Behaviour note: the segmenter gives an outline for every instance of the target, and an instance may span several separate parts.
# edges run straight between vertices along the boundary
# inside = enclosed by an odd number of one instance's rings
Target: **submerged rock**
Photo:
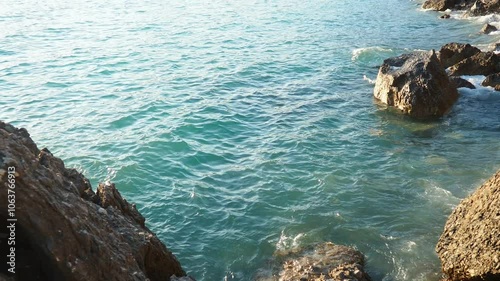
[[[442,46],[439,52],[439,58],[444,68],[447,68],[458,63],[463,60],[481,52],[479,49],[469,44],[465,44],[453,42],[454,43],[449,43]]]
[[[122,198],[113,183],[100,184],[96,195],[93,191],[89,182],[80,172],[65,168],[63,161],[46,149],[39,150],[25,129],[18,129],[0,121],[0,220],[5,222],[11,214],[7,210],[8,178],[15,178],[15,198],[16,236],[18,240],[17,257],[18,269],[14,277],[18,280],[156,280],[169,280],[171,276],[186,276],[185,272],[176,258],[155,235],[144,224],[144,218],[135,207]],[[0,229],[0,245],[6,245],[6,229]],[[3,269],[0,275],[9,275]]]
[[[487,75],[495,73],[500,71],[500,57],[493,52],[480,52],[470,57],[466,58],[455,64],[449,68],[449,75],[455,76],[468,75]]]
[[[292,251],[286,253],[277,257],[281,261],[277,267],[272,272],[272,276],[260,276],[256,278],[256,281],[315,281],[370,281],[371,279],[364,270],[364,256],[358,251],[346,246],[337,245],[328,242],[313,246]]]
[[[390,106],[394,106],[400,110],[405,114],[418,118],[439,117],[447,113],[459,96],[456,88],[449,78],[437,57],[434,51],[429,52],[422,52],[407,54],[397,57],[386,59],[379,70],[374,90],[374,95],[377,99]]]
[[[436,247],[437,252],[442,264],[442,270],[452,280],[500,280],[500,170],[472,194],[461,202],[455,209],[447,220],[445,227]]]

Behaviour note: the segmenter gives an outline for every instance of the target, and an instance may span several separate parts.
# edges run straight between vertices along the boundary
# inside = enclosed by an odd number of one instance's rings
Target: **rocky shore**
[[[386,59],[379,70],[374,90],[374,97],[380,101],[408,116],[420,119],[425,118],[439,118],[449,112],[458,97],[457,88],[466,87],[474,90],[474,85],[461,77],[465,75],[484,75],[481,86],[493,88],[500,92],[500,57],[495,51],[483,51],[469,44],[452,42],[443,46],[439,51],[417,52]],[[443,272],[447,281],[492,280],[500,280],[500,169],[495,175],[459,204],[450,216],[436,247],[436,251],[441,261]],[[500,0],[471,1],[465,0],[426,0],[422,7],[439,11],[463,10],[465,16],[477,16],[500,13]],[[484,34],[496,30],[494,26],[483,26]]]
[[[374,89],[374,97],[389,106],[396,108],[404,114],[420,119],[440,117],[448,112],[458,98],[457,87],[476,88],[472,84],[460,77],[466,75],[481,75],[486,76],[481,86],[488,86],[500,91],[500,55],[492,51],[483,52],[479,49],[468,44],[454,42],[444,45],[437,53],[433,50],[428,52],[417,52],[386,59],[380,67]]]
[[[178,280],[190,280],[174,255],[145,225],[145,219],[137,210],[135,206],[123,199],[113,183],[101,183],[94,193],[88,180],[80,173],[74,169],[67,169],[62,160],[56,157],[47,149],[39,149],[25,129],[19,129],[0,121],[0,221],[11,223],[11,228],[0,228],[0,244],[2,253],[11,253],[11,258],[3,256],[0,274],[0,280],[65,280],[149,280],[153,281]]]

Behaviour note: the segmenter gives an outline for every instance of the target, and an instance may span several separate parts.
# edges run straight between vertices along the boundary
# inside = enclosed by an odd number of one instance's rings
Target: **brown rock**
[[[442,46],[439,52],[439,59],[445,69],[459,62],[476,54],[482,52],[478,48],[474,47],[469,44],[455,43],[449,43]]]
[[[488,34],[492,32],[497,31],[497,28],[494,26],[489,24],[486,24],[482,27],[481,32],[483,32],[481,33]]]
[[[471,3],[471,1],[466,1],[464,2],[468,3],[463,6],[466,11],[465,15],[466,17],[477,16],[482,16],[491,14],[495,14],[500,12],[500,1],[498,0],[481,0],[483,1],[478,0]]]
[[[289,281],[293,280],[314,281],[342,281],[346,280],[351,281],[369,281],[371,280],[364,270],[364,256],[358,251],[346,246],[337,245],[329,242],[313,246],[288,252],[277,256],[282,261],[272,276],[260,276],[255,280],[260,281]]]
[[[485,80],[482,81],[482,86],[490,86],[495,88],[498,85],[500,85],[500,73],[493,73],[495,74],[491,74],[486,77]]]
[[[374,97],[386,104],[397,108],[407,115],[418,118],[439,117],[447,113],[459,96],[454,84],[449,79],[434,51],[408,54],[385,60],[379,70],[374,90]]]
[[[443,272],[449,276],[450,280],[500,280],[500,169],[496,174],[480,187],[472,194],[461,202],[452,213],[448,219],[437,245],[436,250],[441,261]]]
[[[463,87],[471,89],[476,89],[476,88],[473,84],[466,80],[460,77],[456,76],[449,77],[451,78],[449,79],[455,84],[457,88],[463,88]]]
[[[17,244],[16,252],[17,272],[15,276],[18,280],[169,280],[172,275],[185,276],[184,271],[175,257],[163,244],[144,224],[144,219],[135,208],[124,200],[114,186],[109,183],[100,185],[98,195],[94,194],[88,180],[76,170],[65,168],[64,163],[46,149],[39,150],[25,129],[18,129],[0,121],[0,220],[5,222],[9,216],[7,209],[8,179],[15,177],[16,204],[15,215],[17,219],[15,223]],[[0,233],[0,245],[6,245],[6,228],[1,228]],[[15,168],[15,172],[9,173],[9,169]],[[6,263],[3,257],[2,264]]]
[[[465,59],[454,65],[449,68],[449,75],[453,76],[470,75],[487,75],[495,73],[500,71],[500,57],[496,54],[492,52],[480,52],[470,57]]]
[[[450,14],[444,14],[439,17],[442,19],[449,19],[451,17]]]
[[[453,8],[455,6],[456,2],[455,0],[428,0],[424,2],[422,8],[426,9],[430,9],[440,11],[445,11],[445,10]]]

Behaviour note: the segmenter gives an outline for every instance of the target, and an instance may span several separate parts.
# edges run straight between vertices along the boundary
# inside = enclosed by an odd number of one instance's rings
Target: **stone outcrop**
[[[454,0],[428,0],[424,2],[422,8],[426,9],[430,9],[440,11],[444,11],[448,9],[454,8],[456,1]]]
[[[486,76],[485,80],[482,81],[482,86],[488,86],[492,87],[496,89],[498,85],[499,87],[500,85],[500,73],[496,73]]]
[[[481,32],[485,34],[488,34],[492,32],[497,31],[497,28],[495,26],[488,24],[484,24],[482,28],[481,27]]]
[[[141,280],[162,281],[169,280],[171,276],[186,276],[185,272],[176,258],[155,235],[144,224],[145,220],[135,207],[122,198],[113,183],[100,184],[96,195],[88,180],[80,173],[73,169],[66,168],[62,160],[53,156],[48,149],[39,150],[25,129],[19,129],[0,121],[0,220],[5,223],[12,213],[7,213],[8,179],[15,177],[15,224],[17,244],[16,253],[17,270],[13,280]],[[8,234],[3,227],[0,231],[0,246],[5,247]],[[0,275],[7,275],[4,255]],[[2,249],[1,253],[6,253],[7,249]]]
[[[455,84],[457,88],[463,88],[476,89],[476,88],[473,84],[466,80],[460,77],[456,76],[451,76],[450,79]]]
[[[397,57],[386,59],[380,68],[375,85],[374,92],[375,98],[388,105],[396,107],[404,113],[413,117],[420,118],[439,117],[448,112],[458,97],[458,93],[455,84],[451,82],[434,51],[428,52],[418,52],[407,54]]]
[[[308,281],[370,281],[371,279],[364,270],[364,256],[358,251],[346,246],[338,245],[328,242],[305,248],[297,249],[284,253],[278,254],[277,258],[280,262],[272,271],[272,276],[263,276],[261,275],[256,278],[257,281],[289,281],[293,280]]]
[[[459,204],[449,217],[442,234],[436,247],[437,252],[442,264],[442,270],[452,280],[500,280],[500,169],[495,175]]]
[[[493,52],[480,52],[470,57],[466,58],[459,62],[453,65],[449,69],[449,75],[457,76],[464,75],[487,75],[498,72],[500,71],[500,57]]]
[[[442,46],[439,52],[438,56],[444,68],[447,68],[456,64],[463,60],[481,52],[479,49],[469,44],[465,44],[453,42],[454,43],[449,43]]]
[[[439,11],[444,11],[448,9],[452,10],[456,10],[465,11],[465,16],[481,16],[500,12],[500,0],[427,0],[423,3],[422,8],[434,10]]]

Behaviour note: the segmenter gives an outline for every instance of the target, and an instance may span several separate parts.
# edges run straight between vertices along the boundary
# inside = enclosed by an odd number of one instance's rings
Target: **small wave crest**
[[[365,75],[363,75],[363,80],[368,82],[370,84],[375,84],[376,82],[376,80],[373,80],[369,78]]]
[[[357,62],[365,63],[369,63],[374,62],[379,63],[384,59],[394,54],[394,50],[389,48],[385,48],[378,46],[371,46],[373,47],[358,48],[353,50],[352,53],[351,60]]]
[[[276,244],[276,252],[279,253],[283,254],[288,252],[289,251],[300,247],[300,240],[306,235],[302,233],[300,233],[294,236],[287,236],[283,230],[277,243]]]

